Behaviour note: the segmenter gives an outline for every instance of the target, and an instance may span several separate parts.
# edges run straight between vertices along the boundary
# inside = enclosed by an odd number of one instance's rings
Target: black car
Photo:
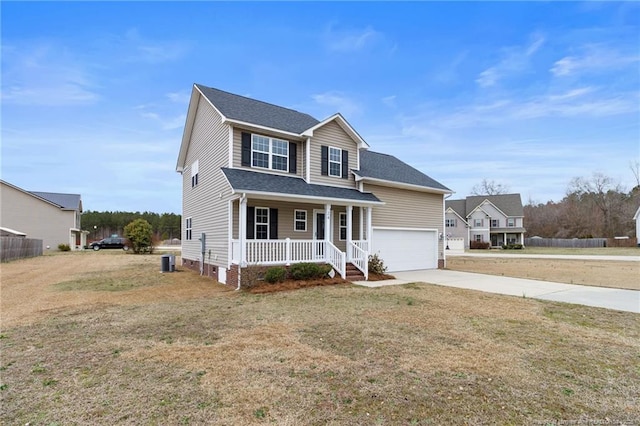
[[[90,244],[90,248],[94,250],[107,249],[118,249],[120,248],[126,251],[130,248],[129,247],[128,242],[126,238],[118,237],[108,237],[110,238],[105,238],[99,241],[94,242]]]

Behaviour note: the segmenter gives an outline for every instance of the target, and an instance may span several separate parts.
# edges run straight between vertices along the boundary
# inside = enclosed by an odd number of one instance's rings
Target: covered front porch
[[[492,229],[490,233],[490,241],[492,247],[501,247],[507,244],[520,244],[524,245],[524,232],[516,230],[512,229]]]
[[[347,278],[349,269],[357,269],[366,280],[368,276],[368,261],[372,231],[372,203],[354,202],[336,199],[328,200],[314,200],[307,198],[292,199],[284,197],[267,198],[243,194],[238,198],[230,201],[230,265],[237,265],[241,268],[254,265],[281,265],[286,266],[296,263],[313,262],[330,264],[343,279]]]

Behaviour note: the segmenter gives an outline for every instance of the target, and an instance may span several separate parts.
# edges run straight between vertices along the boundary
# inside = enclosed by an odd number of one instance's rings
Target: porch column
[[[247,200],[245,194],[240,198],[239,221],[239,235],[238,237],[240,249],[240,260],[239,258],[240,267],[246,267],[246,241],[247,207]]]
[[[331,205],[329,204],[325,204],[325,241],[330,242],[332,241],[331,217]]]
[[[508,244],[507,237],[507,233],[504,233],[503,236],[503,244]]]
[[[361,242],[364,238],[364,211],[363,207],[359,207],[359,240],[361,240]]]
[[[372,248],[371,244],[372,238],[372,207],[368,207],[366,208],[367,214],[366,213],[367,219],[366,217],[367,225],[367,229],[366,233],[367,241],[369,241],[369,252],[371,252]]]
[[[346,208],[347,221],[346,240],[346,258],[347,262],[351,262],[350,252],[351,252],[350,248],[352,239],[352,222],[353,216],[352,212],[353,208],[350,204]]]

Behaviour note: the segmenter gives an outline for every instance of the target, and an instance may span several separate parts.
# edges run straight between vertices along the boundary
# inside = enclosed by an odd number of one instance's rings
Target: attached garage
[[[373,227],[372,253],[376,253],[383,261],[389,272],[425,269],[435,269],[438,265],[438,243],[437,230],[430,229],[384,228],[379,228]]]

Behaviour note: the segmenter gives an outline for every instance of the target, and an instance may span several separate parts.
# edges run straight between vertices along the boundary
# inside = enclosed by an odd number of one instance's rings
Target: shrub
[[[269,283],[273,284],[284,281],[286,277],[286,269],[282,267],[272,267],[267,270],[264,276],[264,280]]]
[[[470,249],[489,249],[490,247],[490,243],[488,242],[471,241],[470,244]]]
[[[502,248],[505,249],[514,249],[518,250],[523,248],[523,245],[518,243],[509,243],[511,244],[506,244],[502,245]]]
[[[376,254],[370,255],[368,261],[368,270],[373,273],[381,275],[386,273],[387,268],[384,264],[383,260],[379,257],[377,253]]]
[[[304,280],[324,278],[331,270],[333,268],[329,265],[321,265],[313,263],[300,263],[291,265],[290,269],[290,273],[291,277],[295,280]]]
[[[69,244],[66,244],[62,243],[58,245],[58,250],[63,252],[70,251],[71,249]]]
[[[136,219],[124,227],[124,236],[129,239],[134,253],[138,254],[147,252],[152,253],[153,251],[153,243],[152,239],[153,233],[153,228],[145,219]]]

